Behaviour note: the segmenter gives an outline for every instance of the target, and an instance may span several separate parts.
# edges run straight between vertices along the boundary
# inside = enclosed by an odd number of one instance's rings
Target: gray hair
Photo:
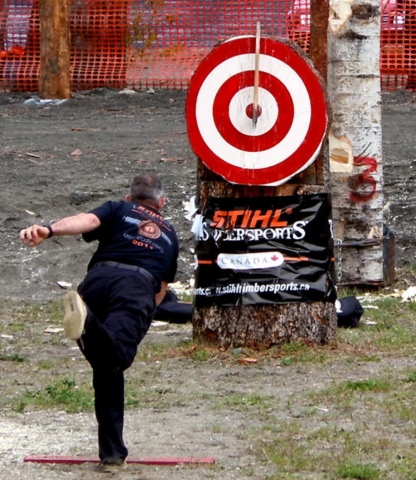
[[[153,204],[157,205],[161,198],[164,197],[164,188],[162,182],[158,176],[151,174],[144,174],[135,176],[131,184],[130,191],[130,196],[132,200],[138,202],[142,201]]]

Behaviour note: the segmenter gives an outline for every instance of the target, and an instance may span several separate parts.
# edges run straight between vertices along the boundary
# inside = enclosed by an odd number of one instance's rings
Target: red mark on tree
[[[376,191],[376,180],[371,174],[377,170],[377,159],[361,156],[357,156],[359,157],[355,157],[353,162],[354,166],[367,166],[368,168],[363,172],[350,178],[350,186],[353,191],[350,194],[350,201],[354,203],[364,203],[369,201],[374,195]],[[367,193],[361,193],[356,190],[363,186],[370,187],[370,191]]]

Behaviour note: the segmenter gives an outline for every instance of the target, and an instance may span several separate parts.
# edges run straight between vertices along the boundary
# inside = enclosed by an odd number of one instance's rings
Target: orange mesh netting
[[[202,58],[219,42],[237,34],[255,34],[257,21],[261,21],[262,35],[286,37],[285,18],[291,0],[275,1],[265,0],[261,2],[257,0],[179,0],[144,0],[140,2],[132,2],[130,13],[133,27],[130,32],[128,48],[129,60],[129,86],[144,86],[161,85],[171,88],[183,88],[188,85],[191,75]]]
[[[309,0],[167,0],[70,0],[71,70],[72,91],[100,87],[129,88],[186,88],[198,63],[217,43],[233,35],[242,34],[254,34],[257,21],[261,21],[262,35],[291,39],[307,51],[309,42],[310,12]],[[0,88],[4,90],[25,91],[38,91],[40,57],[39,0],[0,0]],[[382,0],[380,62],[383,90],[391,90],[407,87],[416,90],[416,0]]]
[[[381,82],[383,90],[396,90],[400,88],[408,88],[416,91],[416,0],[381,0],[380,37],[380,62]],[[288,38],[297,43],[306,51],[309,47],[310,19],[310,0],[294,0],[286,18]]]

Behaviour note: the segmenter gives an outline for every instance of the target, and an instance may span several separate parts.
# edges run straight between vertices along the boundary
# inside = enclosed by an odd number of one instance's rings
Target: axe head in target
[[[309,166],[318,155],[327,131],[328,119],[325,94],[320,78],[304,55],[286,42],[270,38],[262,38],[256,50],[256,36],[238,36],[218,45],[202,60],[191,79],[186,102],[186,119],[190,145],[194,152],[209,169],[232,183],[248,185],[281,185]]]

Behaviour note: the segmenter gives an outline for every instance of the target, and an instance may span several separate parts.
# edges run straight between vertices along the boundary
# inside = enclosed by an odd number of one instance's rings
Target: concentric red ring
[[[265,72],[259,72],[259,86],[271,92],[278,106],[279,112],[278,117],[276,121],[267,132],[261,135],[247,135],[236,129],[230,118],[229,106],[233,97],[244,88],[248,86],[253,86],[254,82],[254,71],[244,71],[229,78],[221,87],[218,91],[213,104],[213,114],[216,127],[224,139],[230,144],[238,148],[243,147],[244,151],[251,152],[259,152],[267,150],[281,141],[287,134],[293,121],[294,109],[292,99],[287,89],[279,79]]]

